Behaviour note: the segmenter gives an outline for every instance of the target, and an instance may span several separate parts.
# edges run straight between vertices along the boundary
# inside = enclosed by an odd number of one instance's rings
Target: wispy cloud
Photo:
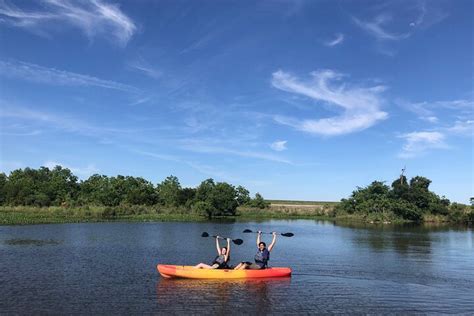
[[[133,61],[128,64],[131,69],[135,71],[139,72],[153,79],[157,79],[161,77],[162,73],[154,67],[142,57],[139,57],[139,58]]]
[[[446,131],[453,134],[457,135],[461,135],[473,137],[474,135],[474,120],[468,120],[466,121],[456,121],[453,126],[446,128]]]
[[[271,144],[270,145],[271,149],[275,150],[276,151],[283,151],[287,149],[286,145],[287,141],[285,140],[281,140],[283,141],[276,141]]]
[[[441,2],[428,2],[424,0],[404,0],[400,1],[392,1],[384,2],[380,6],[375,5],[371,9],[378,12],[370,18],[362,18],[352,17],[353,22],[360,28],[379,42],[394,42],[407,39],[414,35],[418,31],[429,28],[431,26],[444,20],[448,15],[445,8],[441,8]],[[384,47],[379,47],[382,53],[393,54],[393,52]]]
[[[147,151],[132,149],[128,148],[128,150],[134,153],[154,158],[161,160],[177,162],[188,166],[194,169],[202,174],[214,177],[222,180],[231,181],[235,182],[238,177],[234,175],[230,175],[226,172],[220,170],[214,166],[211,166],[188,160],[175,155],[171,155],[158,153]]]
[[[464,113],[468,114],[473,112],[474,108],[474,101],[465,99],[458,99],[454,100],[437,101],[429,102],[426,101],[422,102],[410,102],[403,100],[396,100],[395,103],[402,108],[413,113],[417,115],[419,119],[433,123],[439,123],[439,111],[444,110],[451,110],[455,112]]]
[[[343,43],[345,36],[344,38],[344,34],[340,33],[337,33],[333,39],[328,41],[324,42],[324,46],[325,45],[329,47],[333,47],[335,46]]]
[[[316,119],[306,119],[302,120],[283,116],[274,116],[276,122],[293,127],[298,130],[314,134],[329,136],[341,135],[363,130],[372,126],[378,122],[387,118],[388,114],[380,109],[383,101],[379,94],[386,89],[384,86],[364,87],[348,87],[347,83],[343,83],[338,86],[333,86],[332,81],[341,80],[344,76],[332,70],[323,70],[311,72],[312,80],[307,82],[303,82],[288,73],[279,70],[273,73],[272,83],[275,88],[288,92],[302,95],[329,105],[344,112],[341,115],[328,118]]]
[[[132,86],[110,80],[106,80],[91,76],[57,69],[53,68],[49,68],[34,64],[15,60],[9,61],[0,61],[0,75],[5,77],[16,78],[28,81],[54,85],[69,86],[99,87],[104,88],[118,90],[126,92],[138,92],[139,90]]]
[[[101,0],[86,0],[82,1],[68,0],[42,0],[40,7],[35,10],[26,10],[18,7],[6,1],[0,1],[0,22],[5,23],[12,26],[24,28],[34,32],[41,30],[45,32],[47,27],[53,24],[64,23],[79,28],[90,39],[98,35],[102,35],[107,38],[113,37],[115,41],[124,47],[137,30],[135,23],[128,16],[123,13],[118,5],[105,3]],[[56,30],[61,28],[56,25]]]
[[[402,40],[410,37],[411,33],[403,33],[399,34],[397,33],[393,33],[389,31],[384,28],[385,25],[392,20],[391,16],[383,14],[377,16],[374,20],[370,21],[363,21],[357,18],[353,18],[353,20],[357,26],[358,26],[372,36],[379,40],[388,40],[393,41]]]
[[[423,131],[419,132],[413,132],[400,135],[399,137],[405,139],[405,144],[403,145],[402,152],[398,154],[400,158],[413,158],[421,155],[425,153],[431,149],[439,149],[448,147],[445,141],[446,137],[443,133],[435,131]]]
[[[252,158],[270,161],[275,162],[288,164],[292,165],[293,163],[286,159],[276,155],[269,153],[262,152],[249,150],[245,149],[235,149],[217,145],[211,144],[201,140],[187,139],[189,140],[183,140],[182,143],[181,148],[189,151],[201,153],[205,153],[220,154],[243,157],[248,158]]]
[[[33,122],[45,129],[53,129],[101,139],[108,137],[115,137],[119,135],[130,134],[140,131],[126,128],[117,128],[93,125],[86,121],[67,116],[35,110],[18,106],[17,105],[13,106],[1,100],[0,101],[0,118],[10,118]]]
[[[82,178],[86,178],[90,176],[99,172],[100,171],[94,164],[90,164],[84,167],[74,167],[55,161],[53,161],[49,160],[51,161],[47,161],[42,165],[50,169],[52,169],[57,166],[62,166],[60,167],[66,168],[72,171],[73,174],[77,175]]]

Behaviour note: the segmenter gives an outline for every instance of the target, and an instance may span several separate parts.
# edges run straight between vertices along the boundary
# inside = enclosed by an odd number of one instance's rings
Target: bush
[[[251,199],[247,204],[248,206],[257,208],[262,209],[268,208],[270,205],[270,203],[264,200],[260,193],[256,193],[255,198]]]
[[[210,218],[214,215],[216,210],[215,209],[211,204],[205,201],[197,201],[193,206],[193,210],[196,214]]]

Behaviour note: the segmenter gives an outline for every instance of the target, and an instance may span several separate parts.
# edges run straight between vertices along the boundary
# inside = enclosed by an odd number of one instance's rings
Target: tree
[[[123,202],[132,205],[152,205],[158,202],[158,195],[152,183],[140,177],[137,178],[133,177],[125,177],[125,194]]]
[[[180,196],[181,186],[177,177],[170,175],[162,182],[157,186],[158,197],[163,204],[167,206],[178,206],[180,201]]]
[[[197,188],[195,196],[195,205],[194,210],[199,209],[202,215],[204,208],[208,217],[219,216],[235,215],[235,212],[238,205],[237,198],[237,190],[231,185],[224,182],[215,183],[213,179],[204,180]],[[198,202],[206,202],[204,204]]]
[[[249,191],[243,187],[239,185],[236,189],[237,198],[236,199],[239,206],[241,206],[247,204],[251,201],[251,199],[249,195]]]
[[[260,209],[264,209],[268,207],[269,207],[270,203],[265,201],[261,194],[257,192],[255,195],[256,196],[252,199],[251,200],[248,205],[252,207],[255,207]]]
[[[235,212],[238,205],[237,200],[236,202],[237,194],[235,188],[231,185],[227,183],[223,182],[218,182],[214,187],[207,201],[214,207],[215,211],[213,215],[218,216],[222,216],[235,215]]]
[[[2,205],[4,204],[6,199],[5,198],[5,193],[4,189],[6,185],[8,178],[5,174],[6,173],[0,173],[0,205]]]
[[[192,188],[184,188],[180,191],[179,196],[179,204],[182,205],[189,207],[191,206],[196,195],[196,189]]]
[[[198,201],[206,201],[208,200],[210,196],[212,191],[214,190],[215,184],[213,179],[209,178],[201,182],[201,184],[197,187],[195,196],[195,200]]]

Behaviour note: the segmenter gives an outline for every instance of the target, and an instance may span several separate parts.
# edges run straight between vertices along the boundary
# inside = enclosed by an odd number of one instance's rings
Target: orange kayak
[[[186,266],[168,265],[158,264],[157,267],[158,272],[165,278],[182,278],[205,279],[233,279],[256,278],[290,277],[292,272],[290,268],[282,267],[275,267],[258,270],[248,270],[250,269],[243,270],[221,269],[198,269],[191,266]]]

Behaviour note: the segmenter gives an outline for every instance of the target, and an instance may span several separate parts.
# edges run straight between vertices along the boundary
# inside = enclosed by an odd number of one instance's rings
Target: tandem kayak
[[[250,270],[248,269],[244,270],[222,269],[199,269],[192,266],[186,266],[168,265],[158,264],[157,267],[158,272],[165,278],[182,278],[205,279],[233,279],[256,278],[290,277],[292,272],[290,268],[282,267],[273,267],[260,270]]]

